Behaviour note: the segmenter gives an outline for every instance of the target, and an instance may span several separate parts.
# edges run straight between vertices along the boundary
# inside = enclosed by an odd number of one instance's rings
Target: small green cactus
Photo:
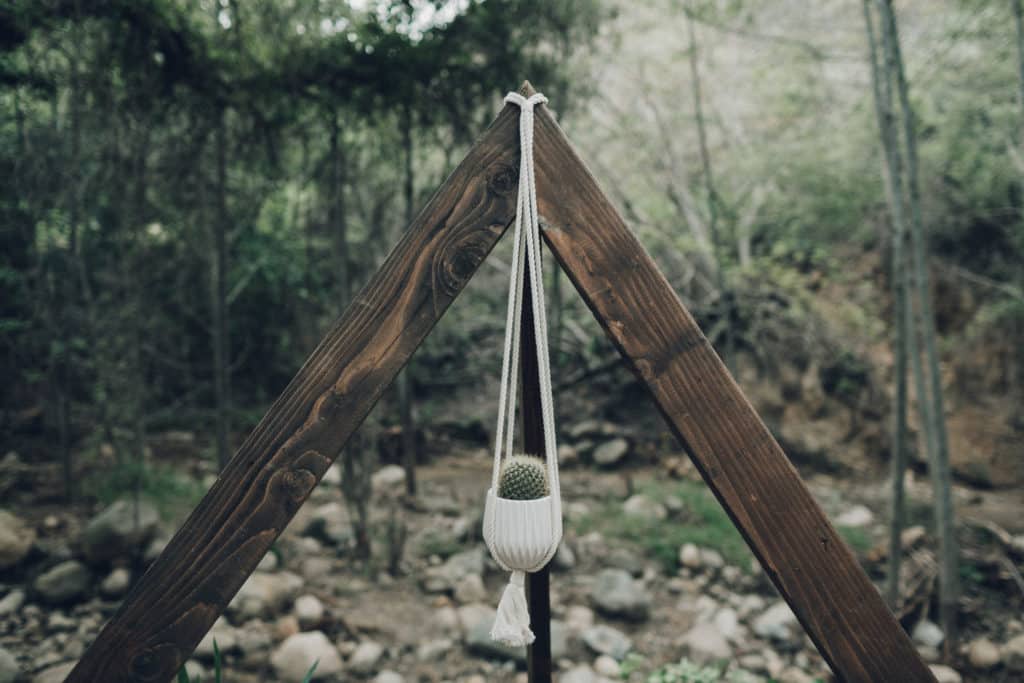
[[[541,498],[549,495],[546,466],[545,461],[539,457],[524,455],[513,455],[502,463],[499,478],[498,497],[514,500],[532,500]]]

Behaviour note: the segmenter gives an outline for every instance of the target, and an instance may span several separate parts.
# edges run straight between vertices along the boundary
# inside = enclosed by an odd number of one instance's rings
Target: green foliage
[[[675,482],[652,482],[640,487],[640,491],[654,500],[663,501],[671,497],[678,501],[682,510],[677,518],[661,521],[622,514],[621,504],[617,502],[605,503],[579,521],[579,529],[581,533],[597,530],[610,537],[636,545],[647,555],[660,561],[669,572],[678,568],[678,551],[683,544],[688,543],[717,550],[728,563],[744,568],[748,567],[752,556],[746,544],[727,515],[705,486],[689,481]]]
[[[761,679],[746,671],[735,668],[727,670],[722,666],[702,666],[684,657],[677,662],[668,664],[651,669],[645,658],[632,652],[621,664],[620,675],[623,681],[643,681],[643,683],[752,683]]]
[[[178,513],[192,509],[205,492],[200,482],[183,474],[173,466],[133,460],[92,471],[83,481],[83,490],[85,494],[107,504],[125,496],[125,492],[138,490],[142,497],[153,502],[165,519],[173,519]]]
[[[874,546],[871,537],[865,529],[858,527],[838,526],[837,531],[847,544],[857,553],[863,553],[869,550]]]

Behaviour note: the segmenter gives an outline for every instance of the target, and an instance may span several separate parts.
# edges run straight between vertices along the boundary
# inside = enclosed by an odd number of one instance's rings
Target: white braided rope
[[[520,169],[506,325],[491,487],[497,493],[502,458],[512,454],[515,425],[517,390],[520,356],[522,293],[527,261],[529,265],[531,298],[536,346],[544,446],[551,500],[552,525],[556,539],[561,539],[562,529],[560,487],[557,464],[557,450],[545,304],[533,150],[534,126],[534,106],[548,101],[540,92],[528,98],[512,91],[505,98],[505,102],[520,106]],[[549,562],[558,548],[556,542],[543,560],[535,566],[514,569],[536,572]],[[489,540],[488,545],[496,561],[507,570],[511,570],[496,554]]]

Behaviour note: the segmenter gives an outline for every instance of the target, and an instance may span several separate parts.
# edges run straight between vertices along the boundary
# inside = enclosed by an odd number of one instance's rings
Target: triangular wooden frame
[[[159,557],[139,581],[67,679],[71,683],[163,682],[171,680],[279,535],[388,386],[495,245],[514,217],[518,166],[518,108],[507,106],[430,200],[381,267],[317,347]],[[612,341],[646,386],[671,429],[691,455],[693,462],[817,647],[841,681],[935,681],[908,638],[676,294],[599,187],[548,110],[536,108],[535,149],[539,209],[545,223],[544,240]],[[519,92],[534,93],[527,82]]]

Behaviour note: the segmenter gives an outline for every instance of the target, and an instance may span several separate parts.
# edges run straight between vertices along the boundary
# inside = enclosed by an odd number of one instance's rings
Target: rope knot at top
[[[548,103],[548,99],[541,93],[536,93],[527,98],[516,92],[509,92],[504,99],[504,103],[515,104],[525,111],[532,111],[536,104]]]

